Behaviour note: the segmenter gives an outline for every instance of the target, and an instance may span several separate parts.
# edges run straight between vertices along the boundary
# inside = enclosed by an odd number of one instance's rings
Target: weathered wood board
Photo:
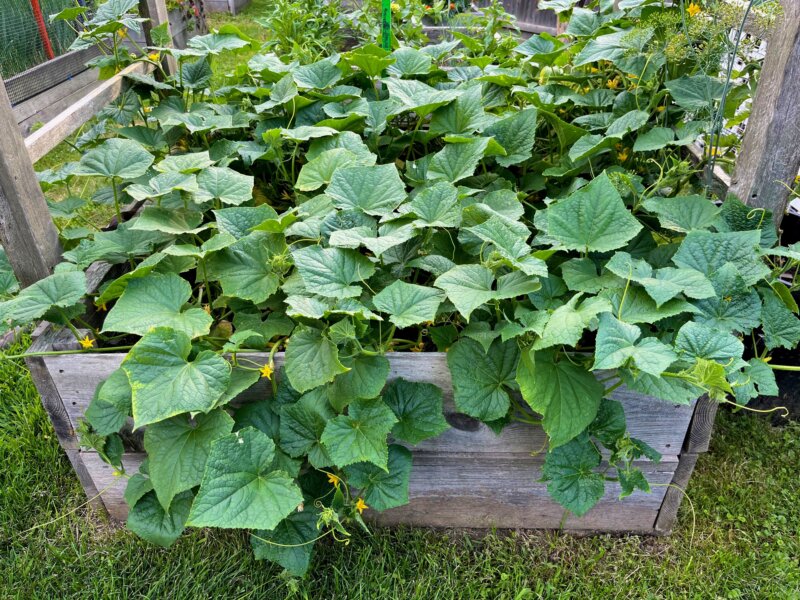
[[[390,353],[390,378],[402,377],[437,384],[444,390],[445,415],[452,428],[440,436],[412,448],[414,463],[410,484],[410,504],[372,517],[373,522],[384,525],[404,524],[436,527],[563,528],[574,531],[612,531],[646,533],[668,532],[675,517],[663,516],[660,530],[655,528],[665,496],[670,499],[670,512],[676,512],[681,498],[667,491],[681,465],[681,453],[695,410],[694,406],[675,406],[619,388],[613,396],[624,404],[631,434],[646,441],[662,454],[662,461],[657,464],[642,460],[640,466],[653,486],[651,494],[638,492],[623,500],[618,500],[619,490],[615,484],[609,485],[604,499],[584,517],[566,516],[563,509],[548,496],[545,483],[539,482],[547,439],[541,428],[519,423],[511,424],[498,436],[485,425],[457,412],[452,399],[452,387],[444,353]],[[77,427],[97,385],[120,366],[124,354],[109,353],[101,355],[50,356],[39,359],[63,405],[60,417],[72,431]],[[76,458],[89,480],[88,489],[101,494],[103,505],[114,520],[123,520],[128,512],[123,496],[126,479],[115,477],[112,468],[101,461],[95,452],[81,451]],[[268,381],[262,381],[238,398],[237,402],[255,401],[270,394]],[[134,473],[144,457],[144,453],[132,451],[124,456],[125,469]],[[247,354],[248,359],[261,363],[267,360],[267,354]],[[282,352],[274,356],[277,368],[283,364]],[[709,435],[707,419],[702,419],[701,431]],[[682,478],[688,481],[684,467]]]

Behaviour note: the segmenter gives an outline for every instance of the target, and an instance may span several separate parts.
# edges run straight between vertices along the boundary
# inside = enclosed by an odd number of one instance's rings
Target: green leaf
[[[394,59],[394,63],[388,66],[387,70],[390,75],[400,77],[414,75],[422,75],[426,74],[431,70],[432,64],[432,58],[419,50],[409,47],[401,47],[394,51],[390,56]]]
[[[461,339],[448,350],[447,360],[452,379],[456,407],[463,413],[480,419],[485,422],[497,420],[505,416],[510,406],[509,388],[513,387],[519,353],[516,341],[512,340],[504,343],[498,340],[493,343],[488,353],[474,339]]]
[[[732,334],[695,322],[688,322],[683,325],[678,332],[675,341],[675,347],[678,352],[690,360],[697,358],[726,363],[731,359],[740,359],[745,349],[742,342]]]
[[[199,414],[193,419],[184,414],[148,426],[145,431],[144,444],[149,460],[149,475],[157,497],[165,511],[169,511],[174,498],[180,493],[200,484],[209,452],[213,441],[230,433],[234,424],[233,420],[224,410],[218,409],[206,414]]]
[[[145,462],[140,468],[140,472],[136,473],[129,478],[124,495],[125,501],[131,509],[144,495],[153,490],[152,484],[149,478],[142,473]]]
[[[538,114],[536,108],[527,108],[513,113],[510,117],[503,118],[485,129],[483,135],[492,136],[499,143],[506,152],[506,156],[497,156],[495,159],[498,164],[504,167],[519,164],[531,158],[536,134]]]
[[[197,177],[197,183],[200,189],[200,197],[204,200],[218,200],[224,204],[239,205],[252,199],[252,193],[254,182],[254,177],[243,175],[227,167],[209,167],[202,170]]]
[[[345,59],[348,63],[355,66],[365,73],[368,77],[373,78],[378,76],[390,65],[394,62],[394,58],[390,58],[388,52],[379,47],[374,44],[369,44],[356,48],[347,55]]]
[[[238,50],[250,46],[250,42],[236,35],[230,34],[224,34],[212,33],[207,35],[195,36],[188,40],[187,47],[196,49],[208,54],[215,55],[225,50]]]
[[[616,448],[618,441],[625,436],[627,431],[625,413],[624,409],[621,403],[615,400],[604,399],[601,402],[597,415],[590,426],[588,431],[590,435],[596,438],[607,448],[612,449]]]
[[[599,313],[611,311],[611,305],[607,300],[597,297],[588,297],[578,304],[582,294],[577,294],[566,303],[555,309],[550,316],[539,339],[534,342],[533,349],[538,350],[557,345],[563,345],[572,346],[577,345],[585,330]]]
[[[360,463],[349,466],[345,469],[348,483],[361,491],[361,496],[370,508],[380,511],[386,510],[408,504],[408,492],[409,482],[412,465],[412,456],[410,450],[398,445],[389,445],[388,473],[369,463]]]
[[[356,154],[345,148],[334,148],[323,152],[301,167],[295,186],[300,191],[312,191],[330,183],[335,172],[339,169],[360,164],[373,165],[375,161],[374,154],[371,161],[365,161]]]
[[[349,370],[344,373],[337,375],[332,384],[327,387],[328,398],[332,406],[339,412],[343,411],[345,406],[356,399],[369,399],[377,397],[385,385],[390,369],[389,361],[384,356],[371,356],[360,354],[353,357],[343,358],[341,362]]]
[[[171,193],[176,190],[196,193],[199,191],[196,178],[194,174],[188,174],[177,172],[167,172],[165,173],[160,173],[149,179],[146,185],[134,183],[125,188],[125,191],[128,195],[137,200],[144,200],[162,197]]]
[[[82,156],[74,175],[91,176],[117,177],[124,179],[135,179],[145,174],[154,160],[153,156],[140,144],[132,140],[117,138],[107,139],[102,145],[91,150]]]
[[[637,135],[633,148],[633,152],[648,152],[658,150],[663,148],[670,144],[674,139],[674,131],[668,127],[655,127],[642,134]]]
[[[440,181],[423,186],[407,205],[417,218],[413,223],[415,227],[433,227],[444,228],[457,227],[461,221],[461,211],[458,201],[458,191],[450,182]]]
[[[714,203],[702,196],[694,195],[690,196],[680,196],[669,198],[649,198],[644,201],[643,206],[646,210],[657,215],[660,224],[663,228],[681,232],[707,229],[712,226],[721,210]]]
[[[83,415],[98,435],[105,436],[117,432],[122,428],[131,412],[131,389],[127,375],[122,369],[117,369],[102,383],[98,387],[92,400]]]
[[[397,280],[373,297],[373,303],[379,311],[390,314],[390,321],[400,328],[410,327],[410,326],[434,320],[439,306],[444,299],[445,295],[442,291],[433,288],[407,283],[401,280]]]
[[[191,90],[200,90],[204,89],[210,84],[213,73],[211,66],[206,56],[193,62],[181,62],[178,78],[182,86]]]
[[[438,386],[428,383],[408,381],[402,378],[397,378],[389,383],[383,393],[383,400],[392,409],[398,420],[391,432],[394,438],[415,445],[425,440],[439,435],[449,428],[448,424],[443,415],[442,391]]]
[[[431,118],[429,130],[433,134],[451,134],[470,135],[481,130],[492,121],[490,116],[485,113],[481,100],[481,86],[475,86],[468,89],[453,102],[435,111]]]
[[[359,296],[362,292],[361,286],[352,284],[365,280],[372,276],[375,270],[375,266],[368,258],[356,251],[347,249],[335,248],[323,248],[319,246],[309,246],[292,251],[292,255],[297,269],[308,290],[312,290],[316,294],[327,297],[336,298],[346,298]]]
[[[336,65],[336,60],[332,57],[307,65],[303,65],[292,69],[291,74],[298,87],[302,88],[322,90],[332,86],[341,78],[342,74],[341,70]]]
[[[136,428],[161,421],[184,412],[207,412],[214,406],[217,400],[226,390],[230,380],[231,367],[224,358],[211,351],[202,351],[192,360],[188,360],[191,350],[191,341],[185,334],[166,328],[157,328],[144,336],[133,348],[122,363],[123,370],[127,373],[132,388],[132,411]]]
[[[428,180],[443,179],[448,182],[455,183],[465,178],[473,175],[489,144],[491,138],[473,138],[468,141],[446,144],[444,148],[435,154],[431,160],[426,176]]]
[[[136,534],[150,543],[165,547],[172,545],[182,533],[192,505],[193,495],[188,491],[177,496],[174,500],[169,511],[165,511],[159,502],[154,492],[149,492],[137,501],[129,513],[127,521],[127,527]]]
[[[215,161],[211,159],[208,151],[203,151],[180,154],[169,155],[153,166],[158,171],[164,173],[180,173],[187,174],[205,170],[213,165]]]
[[[157,206],[147,206],[137,218],[132,221],[131,229],[135,231],[144,231],[159,232],[171,235],[190,234],[198,234],[208,227],[200,225],[203,219],[202,214],[194,210],[185,208],[169,209]]]
[[[762,318],[765,346],[770,350],[781,347],[791,350],[797,347],[800,342],[800,320],[789,310],[781,299],[770,289],[762,289],[761,293],[763,300]]]
[[[330,458],[321,444],[321,436],[327,424],[335,415],[326,398],[324,390],[315,390],[302,396],[297,402],[284,406],[280,411],[280,448],[293,458],[307,456],[311,464],[318,468],[322,468],[330,465]]]
[[[731,330],[743,333],[748,333],[761,324],[762,310],[761,302],[757,291],[745,284],[737,269],[732,263],[728,263],[715,273],[712,280],[715,295],[705,299],[692,302],[697,309],[695,320],[721,330]]]
[[[421,117],[426,116],[438,108],[455,100],[462,92],[454,90],[437,90],[417,80],[405,80],[394,78],[388,78],[383,81],[389,91],[390,98],[395,99],[400,102],[404,110],[413,111]]]
[[[677,361],[677,356],[672,349],[655,338],[647,338],[640,340],[641,332],[639,328],[634,325],[629,325],[616,319],[612,315],[605,313],[600,316],[595,348],[595,360],[592,370],[611,369],[622,366],[628,359],[632,359],[636,366],[641,370],[654,376],[660,376],[673,362]]]
[[[192,338],[208,334],[213,320],[202,308],[182,309],[191,296],[191,286],[185,279],[173,273],[163,274],[151,274],[142,278],[130,280],[126,289],[106,317],[102,331],[124,332],[142,336],[156,327],[169,327]]]
[[[218,210],[213,211],[220,232],[232,235],[237,239],[243,238],[249,234],[250,230],[260,225],[270,219],[274,219],[278,217],[276,211],[271,207],[267,205],[261,205],[256,207],[235,207]]]
[[[449,300],[455,305],[457,309],[468,322],[472,311],[495,298],[495,293],[492,289],[494,278],[491,270],[481,265],[458,265],[440,276],[435,281],[435,285],[445,291]]]
[[[552,450],[547,454],[543,469],[543,479],[548,481],[547,491],[559,504],[579,517],[587,513],[604,495],[604,478],[594,470],[600,466],[601,456],[588,437],[584,436]]]
[[[681,107],[690,111],[705,110],[711,112],[714,102],[722,98],[724,83],[718,79],[702,74],[689,76],[685,75],[679,78],[665,82],[665,86],[669,91],[676,103]]]
[[[616,138],[623,138],[628,132],[636,131],[645,125],[649,119],[649,112],[638,110],[632,110],[622,115],[610,124],[606,132],[606,136]]]
[[[551,449],[565,444],[580,434],[596,417],[605,389],[590,372],[568,360],[555,361],[552,352],[539,352],[527,351],[522,354],[516,375],[516,379],[523,397],[534,411],[543,415],[543,428],[549,437]]]
[[[388,472],[388,453],[387,436],[398,419],[391,410],[380,398],[369,400],[358,399],[349,405],[347,415],[341,415],[329,421],[322,436],[322,442],[336,465],[341,467],[360,462],[369,462]]]
[[[612,312],[623,322],[631,324],[646,323],[653,324],[663,319],[675,316],[685,312],[695,312],[695,308],[685,300],[677,298],[670,300],[659,305],[652,299],[644,289],[636,286],[630,286],[626,294],[624,289],[602,290],[600,296],[609,299],[612,305]]]
[[[269,560],[278,564],[294,577],[301,577],[307,572],[313,555],[314,541],[320,534],[317,524],[319,513],[315,508],[307,506],[303,511],[292,513],[271,530],[258,530],[249,536],[256,560]]]
[[[635,237],[642,227],[626,208],[620,196],[604,172],[588,184],[574,192],[567,198],[549,206],[546,212],[548,221],[548,234],[568,249],[574,250],[603,252],[618,249]]]
[[[603,135],[589,134],[581,137],[573,144],[569,151],[568,156],[571,161],[577,164],[584,160],[609,149],[616,143],[616,138],[601,136]]]
[[[656,377],[643,372],[634,377],[627,369],[622,369],[620,373],[627,389],[675,404],[688,405],[703,394],[704,390],[678,377],[664,376]]]
[[[220,281],[224,295],[260,303],[265,301],[277,291],[280,283],[280,276],[273,270],[272,263],[273,257],[286,253],[286,244],[282,235],[255,232],[240,239],[234,244],[212,255],[206,263],[208,279]]]
[[[86,278],[83,272],[77,271],[68,271],[56,273],[38,281],[25,288],[15,297],[5,302],[0,303],[0,323],[9,321],[11,325],[20,324],[27,324],[40,318],[51,309],[66,308],[73,306],[81,300],[86,293]]]
[[[320,330],[303,326],[298,326],[288,341],[285,367],[287,376],[293,388],[302,393],[329,382],[333,380],[338,374],[346,372],[347,368],[339,362],[337,347]]]
[[[272,440],[263,433],[253,428],[246,428],[214,441],[212,445],[200,489],[192,507],[187,524],[196,527],[273,529],[303,501],[302,493],[295,483],[284,471],[274,470],[275,446]]]
[[[336,170],[333,174],[330,184],[326,190],[326,194],[332,198],[336,207],[347,210],[356,209],[368,214],[381,216],[389,214],[402,202],[406,199],[405,185],[402,181],[394,164],[383,165],[344,167]]]
[[[734,264],[747,285],[752,285],[768,275],[769,270],[759,257],[757,250],[759,246],[760,231],[752,231],[717,233],[702,231],[691,231],[684,239],[673,258],[673,262],[679,267],[692,268],[712,279],[714,274],[728,263]]]

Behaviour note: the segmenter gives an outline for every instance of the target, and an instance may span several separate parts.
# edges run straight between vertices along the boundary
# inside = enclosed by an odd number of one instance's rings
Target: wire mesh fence
[[[48,60],[47,54],[31,0],[0,0],[0,75],[7,78],[31,68]],[[68,7],[75,6],[75,0],[37,0],[43,17],[43,23],[54,55],[58,56],[65,53],[75,38],[75,34],[67,24],[61,21],[50,23],[49,16],[55,14]]]

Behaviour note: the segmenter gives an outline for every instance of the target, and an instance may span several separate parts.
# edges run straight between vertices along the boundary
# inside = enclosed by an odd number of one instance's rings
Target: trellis
[[[125,90],[125,75],[146,69],[142,63],[137,63],[120,72],[63,112],[35,133],[25,138],[20,133],[5,86],[0,79],[0,126],[4,131],[0,139],[0,239],[16,275],[23,287],[49,275],[62,256],[58,236],[32,164],[70,135]],[[730,191],[754,208],[764,208],[773,212],[776,224],[780,225],[800,164],[800,0],[782,0],[784,15],[768,35],[768,48],[749,123],[730,184]],[[701,401],[694,413],[678,466],[671,480],[674,486],[667,491],[653,527],[655,532],[669,531],[674,521],[683,488],[687,484],[698,454],[707,448],[716,402]],[[80,455],[80,448],[67,408],[50,372],[41,359],[31,358],[28,364],[60,441],[90,496],[96,495],[97,490]],[[168,21],[165,0],[140,0],[140,12],[151,21],[145,28],[146,42],[152,44],[151,29]],[[108,271],[108,265],[100,263],[90,268],[86,275],[94,283]],[[50,346],[57,340],[58,332],[51,332]],[[174,64],[166,64],[167,69],[174,69]]]

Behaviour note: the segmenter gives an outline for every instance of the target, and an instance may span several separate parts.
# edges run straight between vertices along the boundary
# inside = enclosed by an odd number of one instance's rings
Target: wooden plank
[[[715,418],[719,404],[705,396],[698,400],[686,437],[683,447],[683,453],[703,453],[708,451]]]
[[[89,94],[102,83],[98,78],[96,71],[91,70],[85,72],[76,78],[53,89],[54,93],[46,92],[18,106],[23,107],[21,113],[26,113],[34,109],[38,111],[19,121],[19,129],[26,138],[35,130],[35,126],[39,127],[47,123]],[[49,100],[50,104],[44,104]]]
[[[451,428],[441,436],[421,443],[416,449],[431,452],[460,452],[467,448],[478,448],[485,453],[513,453],[528,454],[545,448],[546,438],[542,429],[521,423],[512,423],[498,436],[485,424],[459,413],[454,405],[452,386],[444,353],[427,353],[423,355],[410,353],[389,353],[391,380],[398,377],[436,384],[442,389],[445,401],[444,411]],[[612,396],[624,404],[629,431],[633,436],[644,440],[663,455],[677,457],[683,443],[693,412],[693,406],[674,405],[619,388]],[[51,356],[43,358],[60,392],[73,427],[77,427],[98,385],[108,377],[121,363],[124,353]],[[269,396],[268,382],[264,380],[254,386],[239,398],[240,402],[254,401]],[[267,359],[267,354],[247,354],[248,359],[263,364]],[[283,352],[275,355],[276,369],[283,365]]]
[[[96,84],[98,80],[98,71],[88,69],[24,101],[13,106],[13,110],[18,123],[21,123],[53,105],[63,99],[91,84]]]
[[[5,86],[0,78],[0,129],[3,133],[0,137],[0,242],[6,251],[10,264],[22,286],[27,286],[49,275],[52,269],[60,260],[61,249],[56,228],[53,224],[50,213],[17,124]]]
[[[170,34],[170,39],[172,39],[172,34],[170,30],[170,26],[169,13],[164,0],[139,0],[139,11],[140,15],[148,20],[143,25],[146,44],[151,47],[160,45],[155,43],[152,37],[152,30],[157,27],[165,23],[167,24],[167,29]],[[173,57],[165,56],[161,61],[162,67],[167,74],[174,74],[176,71],[176,63]]]
[[[124,69],[118,74],[103,82],[78,102],[74,104],[67,110],[25,139],[24,144],[27,149],[31,162],[35,162],[41,158],[99,112],[102,108],[115,99],[123,92],[125,84],[124,77],[130,73],[143,73],[148,71],[148,65],[141,63],[134,63]],[[5,150],[2,155],[6,155]]]
[[[95,46],[85,49],[69,52],[36,66],[10,78],[5,81],[8,94],[12,104],[15,105],[41,93],[53,86],[77,75],[86,70],[86,62],[102,54],[100,49]]]
[[[544,483],[537,482],[541,475],[542,458],[514,456],[485,456],[465,453],[449,454],[415,452],[409,487],[409,505],[380,513],[370,513],[370,520],[381,525],[409,525],[438,527],[517,528],[559,529],[565,511],[549,497]],[[576,531],[609,531],[653,533],[653,525],[667,489],[663,486],[654,486],[651,494],[637,492],[623,500],[618,500],[619,490],[617,484],[609,483],[604,498],[581,519],[572,515],[565,520],[565,529]],[[108,489],[102,494],[104,504],[112,518],[121,521],[128,515],[123,496],[127,479],[114,476],[114,469],[105,463],[93,452],[82,452],[82,457],[96,490]],[[650,463],[637,463],[652,483],[666,484],[672,481],[678,462],[665,462],[658,465]],[[145,456],[141,453],[126,453],[122,459],[127,473],[135,473]]]
[[[698,454],[694,453],[685,453],[681,455],[670,486],[666,488],[662,504],[654,525],[655,533],[662,535],[667,535],[671,533],[677,518],[678,511],[685,495],[685,491],[697,462]]]
[[[785,213],[794,180],[800,169],[800,82],[800,0],[782,0],[783,15],[770,36],[767,51],[742,144],[733,175],[730,191],[749,206],[772,211],[775,224],[779,226]]]

